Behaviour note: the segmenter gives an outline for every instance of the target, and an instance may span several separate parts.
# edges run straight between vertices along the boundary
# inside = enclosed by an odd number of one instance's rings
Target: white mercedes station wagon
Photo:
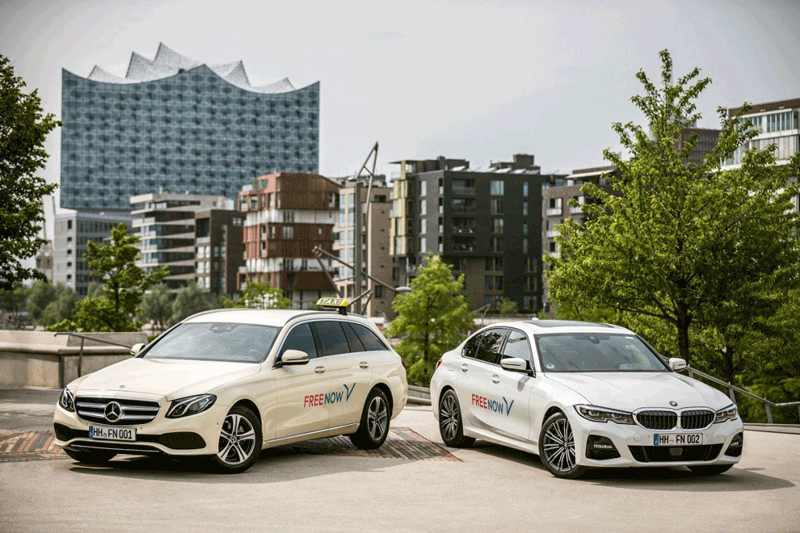
[[[468,446],[481,439],[537,454],[546,468],[557,477],[576,478],[592,467],[686,466],[698,474],[710,475],[725,472],[740,460],[743,448],[743,425],[735,406],[725,394],[675,371],[687,367],[682,359],[665,360],[644,341],[628,329],[610,325],[550,320],[535,320],[497,324],[480,330],[440,359],[431,382],[431,399],[444,443],[453,447]]]
[[[253,465],[263,448],[323,437],[348,435],[355,446],[366,449],[381,447],[387,436],[390,421],[404,409],[408,391],[406,373],[401,360],[372,322],[362,317],[328,312],[230,309],[205,312],[184,320],[147,346],[131,358],[75,380],[64,389],[54,415],[56,442],[76,461],[102,464],[118,454],[186,456],[208,456],[221,472],[241,472]]]

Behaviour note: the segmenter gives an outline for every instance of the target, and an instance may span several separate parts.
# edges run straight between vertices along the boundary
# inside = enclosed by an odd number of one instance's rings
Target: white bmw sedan
[[[722,392],[675,372],[687,366],[682,359],[672,359],[667,363],[648,344],[628,329],[609,325],[549,320],[537,320],[497,324],[480,330],[440,359],[431,382],[431,399],[444,443],[453,447],[470,446],[477,438],[538,454],[545,467],[557,477],[576,478],[592,467],[686,466],[698,474],[710,475],[725,472],[740,460],[743,447],[743,426],[735,405]]]
[[[243,310],[216,310],[195,315],[178,324],[131,358],[73,381],[63,391],[54,415],[56,441],[72,459],[89,463],[104,463],[118,454],[186,456],[208,456],[219,471],[240,472],[252,466],[263,448],[323,437],[348,435],[355,446],[365,449],[381,447],[387,436],[390,420],[401,412],[407,399],[406,373],[401,361],[371,321],[358,316],[311,311]]]

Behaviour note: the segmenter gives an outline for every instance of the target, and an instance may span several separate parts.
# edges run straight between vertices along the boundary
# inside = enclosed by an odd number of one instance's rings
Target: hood
[[[546,373],[547,378],[580,394],[594,405],[627,411],[633,411],[644,407],[675,409],[706,406],[718,410],[732,403],[730,399],[720,392],[696,380],[671,372],[598,372],[594,373]],[[677,407],[669,404],[670,400],[678,403]]]
[[[131,358],[102,369],[87,376],[79,382],[76,388],[77,392],[91,391],[96,392],[103,391],[117,395],[124,392],[142,393],[163,396],[170,400],[194,394],[204,394],[221,385],[259,372],[260,364],[190,360],[173,360],[149,358]]]

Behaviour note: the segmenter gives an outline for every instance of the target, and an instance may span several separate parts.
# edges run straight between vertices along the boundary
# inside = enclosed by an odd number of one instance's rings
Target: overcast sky
[[[544,172],[602,165],[602,149],[619,147],[610,125],[615,121],[641,120],[629,98],[641,90],[634,74],[641,68],[654,78],[659,72],[658,52],[667,47],[671,51],[677,76],[697,66],[714,81],[699,100],[705,127],[717,127],[716,108],[800,97],[800,1],[638,0],[590,2],[521,1],[294,1],[186,0],[182,1],[50,0],[1,0],[0,54],[9,56],[19,75],[40,91],[45,109],[60,116],[61,68],[86,77],[95,64],[123,77],[132,50],[152,59],[160,42],[193,59],[214,64],[242,59],[254,86],[288,77],[298,87],[321,81],[320,173],[335,176],[355,172],[376,140],[380,142],[379,170],[391,173],[390,161],[443,156],[469,159],[473,168],[487,165],[490,160],[507,160],[515,153],[533,153]],[[59,132],[47,141],[51,158],[44,175],[50,182],[59,180]]]

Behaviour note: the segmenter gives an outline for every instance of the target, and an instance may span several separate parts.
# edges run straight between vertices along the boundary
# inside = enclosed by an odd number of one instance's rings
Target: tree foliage
[[[738,170],[720,169],[736,149],[756,134],[752,126],[720,109],[721,130],[716,147],[697,164],[688,159],[698,140],[695,134],[681,144],[682,132],[701,118],[694,101],[711,80],[699,78],[698,68],[673,83],[672,61],[667,51],[662,52],[661,84],[657,86],[641,71],[637,74],[645,93],[631,99],[647,118],[647,128],[631,123],[613,125],[623,146],[631,153],[627,161],[606,149],[604,156],[619,168],[619,176],[608,175],[615,191],[611,194],[587,182],[581,190],[598,202],[581,206],[589,219],[583,226],[569,220],[560,226],[560,257],[546,257],[552,268],[547,274],[550,296],[559,306],[601,314],[647,328],[662,338],[661,348],[669,354],[693,360],[727,378],[746,370],[749,353],[743,343],[756,330],[768,335],[770,317],[786,302],[787,288],[797,284],[798,246],[798,217],[790,208],[798,189],[788,180],[800,170],[800,157],[785,166],[776,166],[772,150],[749,150]]]
[[[282,290],[277,287],[273,287],[268,281],[256,281],[248,280],[241,296],[236,301],[223,297],[222,302],[223,307],[230,308],[236,307],[241,308],[245,307],[266,309],[289,309],[293,306],[291,300],[285,298]]]
[[[390,324],[386,334],[393,337],[404,337],[396,349],[406,363],[409,381],[424,386],[428,386],[437,361],[445,352],[454,348],[465,338],[466,333],[474,327],[474,314],[470,311],[463,293],[464,278],[463,274],[454,280],[450,266],[443,262],[439,256],[425,259],[424,264],[419,267],[418,275],[411,283],[412,292],[397,295],[392,303],[392,308],[398,315]]]
[[[42,198],[55,190],[56,184],[47,184],[43,178],[33,176],[37,171],[44,168],[48,155],[44,149],[44,142],[48,134],[62,124],[51,114],[44,114],[36,89],[27,94],[22,91],[26,85],[22,79],[14,75],[14,70],[8,58],[0,55],[0,288],[11,289],[14,282],[32,278],[45,278],[42,273],[34,269],[23,267],[20,260],[33,257],[45,242],[39,235],[44,221]]]
[[[179,289],[172,304],[172,318],[173,322],[178,322],[189,316],[206,310],[211,309],[211,305],[202,289],[192,280],[185,286]]]
[[[104,332],[138,331],[142,325],[136,318],[141,312],[140,305],[146,290],[168,274],[168,269],[162,268],[146,272],[134,263],[140,251],[134,246],[140,239],[135,235],[129,235],[126,223],[122,223],[111,231],[111,243],[98,245],[89,240],[85,257],[93,277],[101,283],[100,296],[83,298],[76,306],[71,320],[62,321],[48,329],[63,331],[72,331],[76,330]]]
[[[149,291],[142,297],[142,315],[145,319],[154,324],[158,327],[160,332],[163,332],[167,323],[173,315],[173,302],[172,297],[167,286],[161,282],[152,286]]]
[[[64,283],[53,284],[43,280],[39,280],[32,285],[27,294],[26,308],[29,316],[38,323],[44,326],[50,326],[70,317],[78,300],[77,294]]]

